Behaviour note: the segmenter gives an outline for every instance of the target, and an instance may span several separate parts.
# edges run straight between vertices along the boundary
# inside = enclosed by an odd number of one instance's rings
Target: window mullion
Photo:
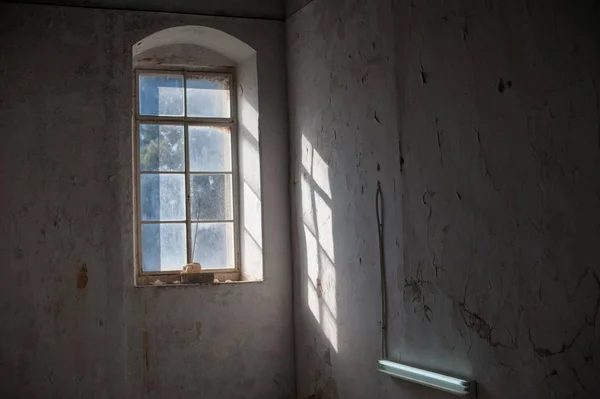
[[[231,126],[235,123],[232,119],[224,118],[193,117],[186,117],[154,116],[142,116],[138,117],[139,123],[151,124],[166,124],[177,125],[182,123],[187,122],[193,125],[202,126],[221,126],[226,127]]]
[[[187,263],[192,263],[193,261],[191,250],[192,246],[191,225],[190,221],[191,219],[191,203],[190,180],[189,146],[189,141],[188,124],[184,122],[184,144],[185,176],[185,184],[186,206],[186,255]],[[184,120],[187,116],[187,82],[185,70],[183,74],[184,88]]]
[[[183,92],[184,98],[184,119],[188,117],[187,112],[187,76],[186,71],[183,71],[183,80],[184,94]]]
[[[184,126],[184,140],[185,162],[185,184],[186,206],[186,220],[187,254],[187,258],[189,264],[193,262],[191,251],[192,246],[191,227],[191,194],[190,189],[189,154],[189,145],[188,130],[188,126],[186,123]]]
[[[230,102],[230,116],[233,122],[231,128],[230,140],[232,161],[232,194],[233,216],[233,237],[234,268],[240,272],[241,266],[241,209],[241,188],[239,162],[239,149],[237,115],[237,101],[236,80],[234,75],[230,75],[230,88],[229,92]]]

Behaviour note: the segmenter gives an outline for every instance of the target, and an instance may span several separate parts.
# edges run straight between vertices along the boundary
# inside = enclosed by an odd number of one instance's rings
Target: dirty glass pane
[[[140,192],[141,210],[142,221],[162,221],[185,220],[185,189],[184,185],[185,179],[183,174],[142,174],[140,177],[141,188]]]
[[[234,236],[232,223],[192,223],[191,225],[193,256],[193,261],[201,264],[203,269],[225,269],[234,268]]]
[[[194,117],[205,117],[226,118],[230,117],[230,80],[228,76],[208,75],[196,75],[198,76],[188,77],[186,81],[187,107],[187,116]]]
[[[232,171],[231,150],[231,136],[230,129],[226,128],[205,126],[189,126],[188,130],[189,138],[189,147],[190,171],[204,171],[227,172]]]
[[[144,73],[139,75],[139,109],[140,115],[151,116],[184,116],[184,84],[182,75],[166,74],[154,74]]]
[[[142,270],[145,272],[158,271],[181,270],[186,261],[186,233],[185,224],[173,223],[171,224],[142,224],[141,239],[142,237]]]
[[[183,126],[171,125],[145,124],[141,124],[139,129],[140,139],[140,169],[143,171],[184,171],[184,130]]]
[[[228,220],[233,219],[232,204],[232,180],[231,175],[190,175],[190,214],[192,220]]]

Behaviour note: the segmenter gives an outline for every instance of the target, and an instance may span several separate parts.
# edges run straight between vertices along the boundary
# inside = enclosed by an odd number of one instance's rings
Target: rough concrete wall
[[[280,19],[284,17],[284,0],[204,0],[200,1],[178,0],[171,0],[167,1],[161,0],[21,0],[21,2],[70,6],[107,8],[131,10],[188,13],[193,14],[228,16],[257,18]]]
[[[293,389],[293,358],[289,255],[289,239],[279,231],[288,228],[287,159],[279,154],[287,152],[283,24],[275,22],[80,9],[2,4],[0,8],[0,96],[1,167],[0,250],[3,260],[0,307],[4,319],[0,330],[0,385],[5,398],[291,398]],[[266,138],[263,178],[272,184],[262,197],[270,213],[264,217],[264,252],[266,281],[262,283],[189,287],[133,288],[133,254],[131,176],[132,45],[150,34],[169,27],[194,24],[214,27],[240,38],[258,51],[259,98],[266,112],[260,119],[261,135]]]
[[[598,35],[594,26],[598,10],[592,2],[402,1],[318,0],[287,22],[291,130],[295,211],[295,297],[298,398],[443,398],[447,395],[385,377],[374,370],[379,354],[379,278],[374,196],[377,179],[382,181],[385,203],[385,239],[388,270],[390,359],[479,381],[481,398],[591,398],[600,395],[597,373],[600,359],[600,272],[597,244],[600,240],[600,168]],[[318,156],[317,169],[324,170],[330,190],[311,190],[305,170],[315,166],[313,150]],[[324,196],[330,197],[331,221],[319,221]],[[335,317],[323,318],[323,308],[334,308]],[[329,247],[334,249],[334,260],[321,256]],[[322,252],[318,243],[323,229],[326,233]]]

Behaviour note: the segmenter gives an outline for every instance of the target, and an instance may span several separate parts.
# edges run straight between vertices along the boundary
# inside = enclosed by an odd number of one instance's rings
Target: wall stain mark
[[[428,83],[428,75],[425,71],[423,65],[421,54],[419,51],[420,74],[422,86]]]
[[[82,290],[86,288],[88,283],[89,278],[88,277],[88,272],[87,267],[84,263],[78,272],[77,277],[77,288],[78,290]]]
[[[18,246],[14,248],[13,253],[15,259],[20,260],[24,258],[24,253],[23,249]]]
[[[568,342],[561,345],[560,349],[556,351],[552,351],[549,349],[537,346],[533,341],[531,334],[531,329],[528,329],[528,337],[531,344],[535,353],[539,357],[551,357],[565,353],[567,351],[573,347],[576,341],[582,333],[585,326],[585,322],[579,330],[572,339]]]
[[[436,136],[438,149],[439,153],[440,161],[442,168],[444,165],[443,158],[442,143],[442,139],[443,133],[440,129],[436,129]],[[436,126],[437,124],[437,117],[436,119]]]
[[[440,270],[445,271],[443,268],[436,263],[436,254],[431,245],[431,227],[430,227],[432,215],[432,206],[428,203],[426,198],[427,196],[432,197],[435,195],[435,192],[427,190],[422,194],[421,198],[424,205],[429,207],[427,219],[426,229],[427,239],[427,245],[430,255],[430,263],[434,269],[435,277],[437,278]]]
[[[322,386],[315,387],[314,393],[306,397],[305,399],[341,399],[338,391],[337,384],[331,376]]]
[[[516,372],[515,368],[510,365],[500,361],[496,363],[502,367],[506,368],[512,371],[512,372]]]
[[[429,206],[429,211],[427,219],[427,244],[430,254],[431,259],[430,262],[434,269],[435,276],[437,279],[439,270],[444,270],[436,264],[436,254],[432,247],[431,248],[430,235],[430,226],[432,215],[432,206]]]
[[[548,373],[546,373],[544,379],[547,379],[553,377],[553,376],[557,376],[558,374],[557,370],[555,368]]]
[[[552,164],[556,166],[557,169],[563,177],[567,177],[563,167],[559,162],[557,157],[549,154],[546,150],[541,151],[535,146],[533,142],[530,142],[530,146],[538,159],[540,158],[541,166],[540,176],[542,180],[547,180],[548,170]]]
[[[497,88],[499,93],[503,93],[505,90],[505,86],[504,82],[502,78],[500,78],[498,84]]]
[[[423,314],[427,321],[432,322],[431,316],[432,310],[425,302],[424,286],[431,286],[432,282],[423,279],[422,276],[417,276],[417,278],[405,279],[404,289],[404,293],[410,296],[412,303],[420,303],[422,308]]]
[[[141,372],[142,376],[141,376],[144,392],[148,392],[150,389],[150,385],[151,381],[149,377],[150,368],[149,353],[149,344],[148,331],[144,330],[142,333],[142,368]]]
[[[404,289],[406,293],[408,289],[412,298],[412,302],[423,302],[424,300],[423,286],[432,284],[430,281],[424,280],[421,277],[416,279],[405,279]]]
[[[590,267],[587,267],[578,279],[574,289],[572,293],[568,296],[569,301],[573,300],[581,285],[587,276],[590,271]]]
[[[464,302],[460,302],[459,305],[460,312],[464,322],[467,327],[478,335],[482,339],[488,342],[491,347],[500,347],[512,350],[516,349],[506,345],[498,341],[494,341],[492,338],[492,333],[494,329],[494,326],[489,324],[485,319],[475,312],[471,311],[467,309]]]
[[[544,231],[543,231],[541,227],[539,227],[530,217],[529,221],[532,227],[540,234],[547,238],[549,238],[549,235]]]
[[[432,321],[430,315],[431,317],[431,309],[427,304],[423,304],[423,310],[425,318],[431,323]]]
[[[480,131],[476,128],[472,126],[473,131],[476,133],[476,138],[478,145],[478,149],[479,159],[483,160],[484,172],[484,177],[487,177],[490,181],[491,184],[494,191],[499,192],[499,191],[493,178],[489,171],[487,161],[482,151],[481,144],[481,142]]]
[[[587,393],[589,394],[593,392],[585,386],[582,381],[577,371],[574,367],[569,367],[575,377],[575,380],[580,387]]]
[[[196,322],[195,324],[196,338],[199,342],[201,340],[202,332],[202,323],[200,322]]]

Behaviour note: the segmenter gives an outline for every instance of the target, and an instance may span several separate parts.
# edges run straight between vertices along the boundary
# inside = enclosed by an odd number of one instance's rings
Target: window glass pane
[[[142,270],[146,272],[152,271],[181,270],[186,263],[186,235],[185,224],[174,223],[172,224],[142,224],[141,228],[142,242]]]
[[[188,77],[186,83],[187,107],[187,115],[191,117],[211,117],[226,118],[230,117],[230,80],[228,76],[208,75],[197,75],[199,76]]]
[[[142,174],[140,179],[141,185],[141,199],[141,211],[142,221],[162,221],[185,220],[185,179],[183,174]]]
[[[223,269],[234,268],[234,235],[232,223],[191,223],[193,258],[193,262],[199,262],[203,269]]]
[[[183,76],[170,74],[139,74],[139,111],[141,115],[156,116],[184,116],[184,109]]]
[[[171,125],[141,124],[139,129],[140,139],[140,169],[143,171],[184,171],[184,139],[183,141],[184,130],[183,126]]]
[[[231,134],[229,128],[225,128],[204,126],[188,126],[189,142],[190,171],[203,171],[228,172],[232,170],[231,153]]]
[[[229,220],[233,218],[232,203],[232,180],[231,175],[190,175],[190,214],[192,220]]]

